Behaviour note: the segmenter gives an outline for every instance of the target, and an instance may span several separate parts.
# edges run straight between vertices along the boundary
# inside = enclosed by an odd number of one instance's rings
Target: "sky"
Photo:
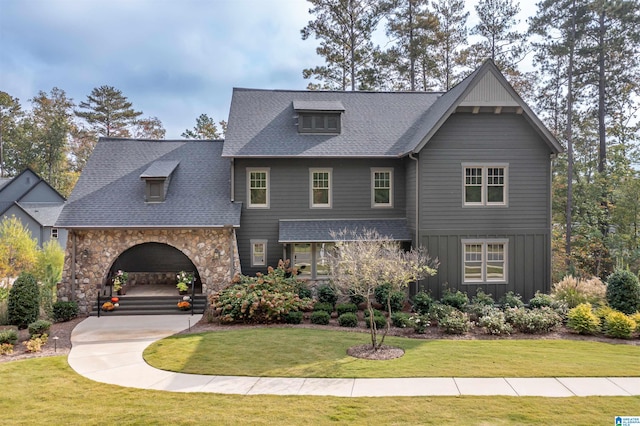
[[[19,99],[24,110],[31,108],[29,101],[41,91],[49,92],[54,86],[62,89],[77,104],[85,100],[93,88],[108,85],[119,89],[145,117],[154,116],[160,119],[167,131],[166,139],[176,139],[185,129],[194,127],[197,116],[204,113],[218,121],[227,118],[233,87],[304,90],[309,81],[302,78],[302,69],[322,65],[323,61],[315,52],[316,40],[301,40],[300,31],[313,17],[308,13],[311,4],[303,0],[0,0],[0,89]],[[521,22],[535,11],[534,1],[521,1]],[[476,20],[472,7],[478,0],[467,1],[471,26]]]

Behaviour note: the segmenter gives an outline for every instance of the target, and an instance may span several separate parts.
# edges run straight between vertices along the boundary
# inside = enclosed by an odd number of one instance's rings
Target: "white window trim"
[[[251,266],[266,266],[267,262],[267,241],[269,240],[259,240],[255,239],[257,240],[250,240],[251,250]],[[263,245],[263,262],[255,262],[255,247],[258,243]]]
[[[462,163],[462,197],[463,207],[508,207],[509,181],[509,163]],[[487,171],[490,168],[504,168],[504,202],[487,202],[487,190],[488,186]],[[466,194],[466,168],[482,168],[482,173],[481,202],[467,202],[465,198]]]
[[[50,237],[53,239],[58,239],[59,237],[59,232],[58,228],[53,227],[52,229],[51,227]]]
[[[509,239],[461,239],[461,260],[462,280],[463,284],[476,284],[480,283],[505,284],[508,282],[509,259],[508,243]],[[487,244],[503,244],[504,248],[504,279],[487,279]],[[465,276],[465,249],[467,244],[477,244],[482,245],[482,261],[481,272],[482,276],[480,280],[466,279]]]
[[[394,177],[393,168],[371,168],[371,203],[372,207],[377,208],[392,208],[394,204],[394,194],[393,190],[394,184]],[[390,185],[389,190],[389,203],[375,203],[375,173],[379,173],[381,172],[388,172],[390,177],[389,182]]]
[[[310,168],[309,171],[310,207],[313,208],[332,208],[332,197],[333,193],[332,188],[333,185],[332,168]],[[315,204],[313,196],[313,174],[318,172],[327,173],[329,178],[328,197],[328,204]]]
[[[246,204],[248,208],[270,208],[270,168],[246,168],[246,174],[247,202]],[[266,173],[266,204],[251,204],[251,172],[262,172]]]

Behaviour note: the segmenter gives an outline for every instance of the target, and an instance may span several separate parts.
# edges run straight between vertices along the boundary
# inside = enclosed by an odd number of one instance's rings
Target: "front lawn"
[[[615,416],[640,414],[640,397],[581,397],[559,398],[517,397],[421,397],[365,398],[253,396],[222,395],[198,393],[178,393],[132,389],[94,382],[78,375],[69,368],[65,357],[49,357],[0,364],[0,383],[4,384],[0,406],[3,425],[53,424],[58,425],[137,424],[141,425],[184,424],[218,424],[285,425],[302,424],[327,425],[343,423],[353,425],[380,424],[405,424],[546,425],[613,424]]]
[[[395,337],[387,337],[384,343],[403,348],[406,355],[397,359],[385,361],[358,360],[345,354],[348,347],[369,342],[369,334],[298,328],[251,328],[237,330],[175,335],[154,343],[144,351],[144,358],[148,363],[160,369],[195,374],[290,377],[368,378],[374,377],[521,377],[640,376],[640,346],[587,341],[534,339],[530,340],[426,340]]]

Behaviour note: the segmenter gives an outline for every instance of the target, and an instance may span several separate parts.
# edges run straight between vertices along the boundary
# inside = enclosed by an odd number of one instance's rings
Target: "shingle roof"
[[[221,158],[222,141],[153,141],[101,138],[96,147],[55,226],[71,228],[113,227],[132,228],[159,227],[220,227],[226,225],[239,226],[241,204],[230,202],[230,165],[228,160]],[[145,203],[145,183],[139,176],[156,161],[180,162],[173,172],[165,201],[160,203]]]
[[[140,176],[142,178],[168,178],[178,165],[179,161],[177,160],[172,160],[170,161],[156,161],[151,164]]]
[[[308,220],[279,220],[279,243],[307,242],[331,242],[336,240],[331,235],[331,231],[338,232],[343,230],[356,231],[373,230],[377,231],[379,235],[398,241],[410,241],[412,237],[407,224],[407,220],[403,218],[396,219],[330,219]]]
[[[454,111],[466,94],[489,72],[493,73],[518,105],[524,110],[524,115],[554,152],[562,152],[562,147],[526,104],[506,81],[492,61],[489,60],[446,93],[410,92],[341,92],[234,89],[232,98],[223,156],[234,157],[397,157],[420,151],[424,145]],[[332,105],[340,102],[344,105],[340,134],[298,134],[295,109],[303,105]]]
[[[64,206],[64,203],[48,203],[26,202],[18,202],[17,204],[43,226],[54,226]]]
[[[414,92],[333,92],[265,90],[242,89],[235,88],[233,94],[222,156],[237,157],[249,156],[268,157],[394,157],[404,154],[407,138],[411,136],[413,127],[440,95],[439,93]],[[293,102],[298,106],[311,102],[335,103],[340,101],[345,108],[341,124],[342,132],[337,135],[299,134]]]

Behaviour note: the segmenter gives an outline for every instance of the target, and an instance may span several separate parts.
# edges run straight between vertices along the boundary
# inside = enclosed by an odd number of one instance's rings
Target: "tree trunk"
[[[570,38],[569,45],[569,61],[567,73],[567,125],[566,129],[567,149],[567,194],[566,217],[566,257],[565,262],[568,269],[571,265],[571,249],[572,227],[572,213],[573,191],[572,187],[573,173],[573,135],[572,131],[573,111],[573,75],[576,23],[576,13],[575,0],[572,2]]]

